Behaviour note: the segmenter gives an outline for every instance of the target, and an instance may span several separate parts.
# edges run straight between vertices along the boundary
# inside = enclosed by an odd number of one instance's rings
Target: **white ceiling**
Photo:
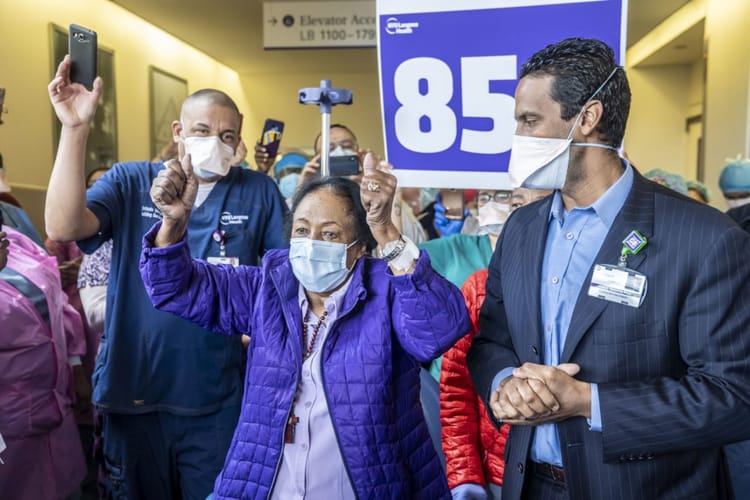
[[[262,50],[262,0],[110,0],[123,7],[227,65],[241,74],[274,73],[297,73],[372,72],[377,65],[377,58],[375,49],[346,49]],[[690,0],[628,0],[628,46],[635,42]],[[702,53],[702,28],[696,44],[694,32],[689,47],[675,50],[673,45],[684,45],[689,42],[684,40],[670,44],[658,53],[660,63],[673,64],[698,59]]]

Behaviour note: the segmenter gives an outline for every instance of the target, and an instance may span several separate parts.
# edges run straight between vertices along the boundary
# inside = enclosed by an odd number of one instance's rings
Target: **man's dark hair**
[[[185,99],[183,106],[188,103],[195,100],[206,100],[212,104],[230,109],[237,113],[238,116],[241,116],[239,109],[234,101],[224,92],[216,89],[207,88],[196,91]]]
[[[357,241],[364,244],[368,253],[376,247],[377,243],[372,234],[366,219],[367,215],[360,197],[360,187],[357,183],[342,177],[334,176],[308,182],[301,186],[293,198],[292,207],[286,218],[285,229],[287,238],[291,238],[292,227],[294,215],[301,201],[308,195],[321,190],[328,190],[347,202],[348,206],[347,215],[351,217]]]
[[[345,125],[338,123],[330,125],[330,129],[337,128],[345,130],[350,134],[351,134],[357,144],[358,142],[357,137],[351,129]],[[314,140],[313,147],[313,151],[318,151],[318,144],[322,134],[319,131]]]
[[[551,98],[561,105],[561,118],[566,121],[576,116],[586,102],[617,66],[612,49],[601,41],[593,39],[570,38],[548,46],[531,56],[522,67],[520,77],[549,75],[554,78],[551,89]],[[619,68],[593,99],[601,102],[604,110],[597,129],[603,142],[614,147],[621,146],[629,113],[631,93],[624,69]]]

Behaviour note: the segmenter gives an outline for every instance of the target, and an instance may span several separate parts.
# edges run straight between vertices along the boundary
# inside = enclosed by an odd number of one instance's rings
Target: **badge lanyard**
[[[632,307],[639,307],[644,300],[647,290],[647,277],[643,274],[627,267],[628,256],[638,254],[647,244],[647,239],[640,232],[633,230],[623,241],[623,245],[617,265],[599,264],[595,265],[588,294],[593,297]]]
[[[219,256],[222,257],[226,257],[226,247],[225,242],[226,244],[225,236],[226,232],[221,229],[216,229],[212,234],[213,240],[220,245]]]
[[[226,252],[226,231],[217,228],[212,234],[212,239],[219,244],[219,257],[211,256],[206,259],[209,264],[229,264],[235,267],[239,265],[239,257],[227,257]]]

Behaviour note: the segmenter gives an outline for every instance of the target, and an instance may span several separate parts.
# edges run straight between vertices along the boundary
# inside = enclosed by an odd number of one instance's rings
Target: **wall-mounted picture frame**
[[[114,51],[99,44],[97,54],[97,63],[98,75],[103,79],[103,89],[87,143],[86,162],[86,174],[98,168],[110,168],[118,159],[117,123],[114,60]],[[49,26],[51,53],[51,74],[50,81],[54,77],[58,66],[68,52],[68,30],[51,22]],[[52,113],[53,133],[53,151],[57,152],[61,130],[61,125],[53,109]]]
[[[150,116],[151,158],[161,158],[163,149],[173,141],[173,136],[171,125],[174,120],[179,120],[180,111],[182,103],[188,95],[188,85],[187,80],[153,66],[149,66]]]

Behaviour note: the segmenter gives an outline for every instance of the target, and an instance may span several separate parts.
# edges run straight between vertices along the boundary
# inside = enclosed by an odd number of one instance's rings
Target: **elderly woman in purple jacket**
[[[173,162],[155,180],[150,194],[164,218],[145,238],[141,268],[146,288],[155,306],[187,318],[212,331],[228,335],[251,334],[242,410],[226,461],[215,485],[215,498],[270,499],[420,499],[451,498],[419,404],[419,363],[428,362],[447,350],[470,326],[463,299],[457,289],[431,269],[429,258],[396,230],[389,217],[397,180],[369,154],[361,186],[343,178],[329,178],[304,185],[294,200],[289,226],[290,249],[268,251],[261,267],[214,265],[191,259],[185,240],[186,224],[198,189],[189,161]],[[380,259],[367,254],[377,246]]]

